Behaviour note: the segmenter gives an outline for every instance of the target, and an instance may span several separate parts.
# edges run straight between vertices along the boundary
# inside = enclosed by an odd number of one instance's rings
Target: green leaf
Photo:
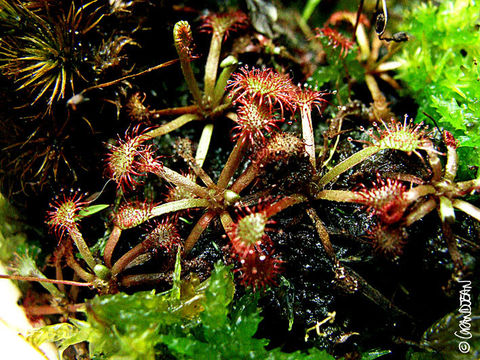
[[[64,338],[61,344],[61,350],[73,344],[84,341],[88,341],[91,356],[101,355],[111,359],[135,360],[139,359],[154,359],[159,350],[155,347],[162,342],[162,334],[168,334],[174,338],[178,338],[177,331],[183,338],[183,333],[179,330],[183,326],[190,329],[198,323],[198,316],[204,308],[202,304],[205,298],[205,293],[210,286],[209,279],[203,283],[188,280],[178,283],[170,290],[161,294],[157,294],[153,291],[130,294],[120,293],[112,295],[97,296],[87,303],[87,321],[71,320],[72,324],[61,325],[70,333],[64,333]],[[39,334],[45,333],[42,338],[59,340],[61,336],[53,337],[60,332],[53,328],[42,328]],[[227,269],[219,269],[222,275],[216,272],[212,275],[214,279],[221,277],[231,281],[231,276]],[[233,283],[212,281],[216,286],[233,287]],[[180,261],[177,257],[176,273],[177,280],[180,281]],[[211,290],[216,294],[220,294],[220,290]],[[226,298],[219,297],[223,302]]]
[[[411,351],[407,353],[406,359],[409,360],[447,360],[441,354],[429,352],[415,352]]]
[[[383,356],[391,353],[391,351],[389,350],[370,350],[368,351],[363,353],[362,356],[361,360],[373,360],[379,358]]]
[[[181,292],[181,249],[179,245],[177,252],[173,276],[173,286],[171,290],[171,293],[172,299],[179,300],[180,300]]]
[[[78,333],[78,329],[74,325],[67,323],[61,323],[47,326],[31,330],[27,335],[26,338],[33,346],[37,347],[44,343],[49,342],[55,342],[66,339],[70,338]]]
[[[21,245],[25,244],[26,236],[24,232],[26,229],[16,210],[1,193],[0,196],[0,261],[7,263],[11,258],[16,249]]]
[[[201,318],[204,325],[207,328],[217,329],[222,328],[227,320],[227,315],[229,311],[229,305],[233,299],[234,291],[234,286],[232,274],[222,263],[216,263],[214,272],[213,272],[209,280],[209,285],[205,293],[205,304],[204,302],[205,311],[201,314]]]
[[[79,211],[78,216],[79,219],[90,216],[105,209],[109,207],[111,205],[105,204],[96,204],[98,205],[93,205],[85,208]]]

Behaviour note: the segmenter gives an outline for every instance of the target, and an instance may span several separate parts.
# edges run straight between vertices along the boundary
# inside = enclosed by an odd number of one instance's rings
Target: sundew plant
[[[21,335],[34,347],[51,342],[63,359],[410,359],[472,359],[480,357],[478,289],[480,222],[478,161],[480,7],[475,1],[413,2],[271,2],[255,0],[219,2],[89,1],[8,1],[0,1],[0,106],[2,153],[0,246],[9,271],[0,278],[17,281],[24,293],[21,303],[35,329]]]

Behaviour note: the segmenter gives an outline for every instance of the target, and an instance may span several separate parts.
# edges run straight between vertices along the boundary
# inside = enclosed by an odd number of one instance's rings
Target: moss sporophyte
[[[121,38],[131,44],[152,28],[144,9],[157,6],[144,1],[114,2],[123,12],[109,4],[107,14],[93,1],[53,16],[61,21],[55,27],[38,2],[0,2],[0,18],[10,21],[17,12],[41,31],[29,41],[10,30],[8,39],[17,39],[10,46],[2,36],[0,56],[14,61],[0,66],[7,78],[14,76],[21,89],[30,88],[33,105],[48,93],[47,112],[53,113],[71,85],[75,100],[63,103],[67,117],[61,126],[61,133],[71,119],[81,119],[82,106],[112,88],[118,100],[104,102],[119,109],[115,133],[102,140],[105,150],[102,159],[104,189],[89,196],[78,191],[63,192],[52,200],[45,222],[58,241],[45,273],[57,279],[49,279],[25,257],[20,259],[22,272],[11,278],[42,281],[55,302],[35,312],[60,313],[71,319],[70,342],[91,341],[91,357],[130,354],[127,343],[146,360],[165,355],[188,358],[194,353],[202,359],[227,357],[228,351],[216,342],[234,337],[254,354],[265,354],[265,343],[253,337],[259,322],[257,300],[263,295],[296,332],[318,330],[315,345],[344,354],[343,344],[351,336],[363,336],[336,307],[354,300],[403,320],[413,321],[409,301],[411,281],[403,278],[398,286],[383,286],[374,275],[417,260],[415,271],[434,259],[449,274],[439,287],[452,288],[457,280],[472,273],[475,255],[465,249],[456,231],[472,231],[480,220],[480,210],[471,196],[480,190],[480,179],[459,180],[461,139],[446,130],[432,131],[425,123],[412,121],[413,111],[402,103],[396,91],[400,86],[391,74],[401,65],[391,58],[401,45],[389,34],[385,19],[380,36],[362,12],[335,12],[315,34],[299,17],[293,28],[303,32],[301,40],[275,26],[276,12],[266,4],[248,11],[201,12],[174,4],[175,20],[194,11],[196,20],[181,20],[169,26],[169,41],[174,59],[136,73],[123,73],[114,80],[90,82],[77,94],[72,79],[88,82],[76,68],[76,53],[68,44],[108,20],[107,28],[133,14],[142,20],[131,37]],[[161,96],[140,76],[169,66],[184,79],[167,79]],[[439,228],[433,240],[419,244],[418,230],[427,222]],[[64,34],[65,27],[83,30],[71,38],[52,38],[54,29]],[[273,52],[264,47],[269,32],[275,32],[272,43],[288,42]],[[48,61],[38,47],[44,43],[56,51]],[[107,126],[97,129],[85,118],[91,134],[108,133]],[[66,62],[59,63],[58,47],[72,50],[64,53]],[[90,287],[90,292],[71,289],[70,285]],[[142,309],[138,319],[129,313],[131,308]],[[318,73],[331,77],[323,82],[315,80]],[[292,325],[299,311],[304,315],[298,325]],[[159,325],[142,328],[152,317]],[[312,72],[305,62],[313,62],[318,69]],[[117,322],[113,314],[120,313],[124,323]],[[322,306],[305,310],[309,302]],[[102,341],[106,333],[113,347]],[[130,345],[129,331],[137,335]],[[429,253],[417,250],[428,245]],[[155,104],[168,104],[157,110]]]

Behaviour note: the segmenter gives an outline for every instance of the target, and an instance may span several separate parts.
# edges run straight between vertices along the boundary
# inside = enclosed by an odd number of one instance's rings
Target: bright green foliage
[[[302,14],[302,18],[306,21],[309,19],[313,12],[320,2],[320,0],[308,0],[303,10]]]
[[[18,215],[15,210],[4,197],[0,193],[0,261],[4,262],[8,262],[11,258],[17,247],[25,243],[26,238]]]
[[[480,31],[477,26],[480,19],[480,3],[468,0],[450,0],[439,2],[438,6],[431,3],[422,3],[407,14],[404,21],[404,28],[411,36],[405,47],[400,59],[405,62],[399,72],[399,77],[419,105],[417,121],[426,120],[425,112],[435,118],[439,124],[447,130],[451,131],[460,144],[460,158],[464,164],[480,166],[480,72],[477,64],[480,59]]]
[[[180,286],[180,299],[176,288],[161,294],[150,292],[139,292],[129,295],[122,293],[104,296],[96,296],[86,307],[87,321],[71,319],[69,323],[47,326],[36,330],[29,335],[29,339],[35,346],[47,341],[60,341],[61,352],[70,345],[83,341],[89,341],[90,355],[95,359],[120,359],[124,360],[145,359],[159,359],[166,356],[170,358],[207,360],[220,359],[299,359],[334,360],[326,352],[314,349],[308,354],[299,352],[291,353],[284,353],[277,349],[266,351],[267,340],[254,338],[261,319],[257,305],[258,296],[248,295],[237,301],[233,309],[231,305],[234,292],[234,285],[231,271],[223,265],[217,264],[209,280],[195,286],[194,281],[181,281]]]
[[[318,67],[308,81],[309,85],[316,86],[319,88],[325,88],[337,91],[337,96],[332,97],[332,103],[335,105],[340,105],[339,98],[343,104],[348,102],[350,95],[349,82],[344,81],[345,78],[354,79],[359,82],[363,81],[364,77],[364,69],[357,58],[358,53],[356,45],[348,51],[347,56],[342,56],[341,52],[342,50],[340,46],[334,48],[329,42],[328,37],[320,36],[320,40],[326,53],[327,64]],[[348,38],[350,36],[344,35]],[[333,106],[328,108],[334,108]]]
[[[48,342],[52,342],[61,341],[64,339],[69,339],[73,337],[78,334],[78,328],[71,324],[67,323],[59,323],[52,325],[46,326],[39,328],[33,330],[28,334],[27,339],[33,346],[39,346],[44,343]]]
[[[277,349],[268,351],[264,348],[269,342],[264,339],[253,338],[261,319],[257,305],[258,298],[253,295],[246,295],[236,303],[230,315],[227,314],[228,303],[223,302],[221,294],[225,290],[215,287],[213,282],[207,291],[207,303],[217,310],[215,315],[210,314],[208,310],[201,314],[202,323],[198,328],[182,337],[172,334],[162,336],[162,341],[181,359],[196,359],[200,360],[229,359],[300,359],[333,360],[334,358],[323,351],[312,349],[309,354],[298,351],[294,353],[284,353]],[[212,297],[216,293],[220,296]],[[223,306],[224,310],[220,311]]]
[[[446,358],[440,354],[436,353],[426,352],[409,352],[407,355],[407,360],[445,360]]]
[[[362,356],[361,360],[373,360],[382,357],[382,356],[390,354],[392,352],[389,350],[371,350],[362,354]]]
[[[79,219],[90,216],[105,209],[109,207],[109,205],[107,204],[100,204],[96,205],[93,205],[85,208],[79,211],[78,215],[78,219]]]
[[[15,273],[21,276],[33,277],[43,279],[48,279],[40,270],[37,265],[36,259],[29,253],[29,249],[25,248],[23,253],[18,252],[12,266],[15,270]],[[40,285],[44,287],[53,297],[59,299],[63,298],[63,294],[59,291],[57,287],[51,283],[45,282],[40,282]]]

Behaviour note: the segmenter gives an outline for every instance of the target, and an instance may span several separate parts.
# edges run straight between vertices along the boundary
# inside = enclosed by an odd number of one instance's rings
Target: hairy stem
[[[184,252],[185,254],[191,251],[203,232],[205,230],[216,215],[216,211],[210,210],[205,213],[197,222],[193,228],[185,241],[184,246]]]
[[[84,240],[81,233],[80,232],[77,227],[74,227],[69,230],[69,234],[75,243],[80,253],[85,261],[89,267],[93,270],[96,264],[97,264],[93,257],[93,256],[88,246]]]
[[[60,246],[55,250],[54,255],[55,276],[56,280],[63,280],[63,274],[62,265],[61,261],[66,251],[65,246]],[[57,284],[58,288],[62,294],[65,294],[66,292],[65,286],[62,284]]]
[[[136,258],[147,251],[147,249],[143,242],[139,243],[141,244],[138,244],[127,252],[118,260],[116,262],[113,266],[111,270],[112,276],[116,276],[117,275],[123,270]]]
[[[243,158],[247,143],[248,143],[245,138],[245,135],[241,135],[238,139],[224,167],[220,175],[217,185],[220,189],[224,189],[227,187],[230,180],[233,176]]]
[[[336,255],[330,240],[328,232],[327,232],[323,223],[316,212],[312,207],[308,207],[306,211],[308,216],[309,216],[313,223],[319,236],[323,246],[327,254],[333,262],[334,264],[338,262]]]
[[[259,176],[262,171],[262,169],[257,163],[253,162],[247,167],[247,168],[235,181],[230,188],[230,190],[235,191],[233,192],[239,193],[244,189],[258,176]]]
[[[454,207],[464,212],[474,218],[478,221],[480,222],[480,209],[477,207],[463,200],[458,199],[454,199],[452,203]]]
[[[452,231],[450,223],[442,222],[442,231],[446,241],[448,250],[451,258],[454,264],[455,274],[461,271],[463,267],[463,263],[462,258],[458,250],[456,239]]]
[[[104,252],[104,260],[107,267],[110,268],[112,267],[111,259],[112,259],[113,252],[119,240],[122,230],[117,226],[115,224],[110,234],[105,247]]]
[[[120,282],[121,286],[126,287],[136,286],[143,285],[154,285],[160,282],[172,282],[172,273],[152,273],[150,274],[145,274],[127,275],[121,278]]]
[[[26,313],[30,316],[40,316],[60,314],[68,313],[85,312],[86,306],[83,302],[79,304],[67,304],[61,307],[55,307],[51,305],[46,305],[30,306],[25,308]],[[88,286],[91,284],[82,283],[78,283],[74,282],[74,284],[69,284],[76,286]]]
[[[432,170],[432,181],[440,181],[442,177],[442,165],[440,159],[438,155],[434,150],[432,145],[431,149],[429,146],[426,150],[428,157],[428,161],[430,166]]]
[[[320,200],[324,200],[340,202],[351,202],[356,203],[363,198],[357,193],[352,191],[338,190],[323,190],[315,194],[315,199]]]
[[[428,200],[417,207],[411,212],[407,215],[404,221],[405,226],[407,226],[407,227],[411,225],[425,216],[437,207],[437,203],[434,199],[430,199]]]
[[[456,190],[460,192],[459,196],[462,196],[467,193],[469,193],[477,189],[480,189],[480,177],[476,179],[470,180],[456,183],[455,185]]]
[[[411,203],[412,203],[420,198],[428,195],[435,194],[436,190],[434,186],[430,185],[419,185],[407,191],[404,195],[407,201]]]
[[[87,282],[90,283],[95,279],[95,275],[92,274],[84,270],[78,263],[75,259],[73,254],[71,253],[67,253],[66,258],[66,262],[69,267],[82,279]]]
[[[167,108],[168,109],[154,110],[150,111],[150,116],[151,114],[154,118],[158,118],[164,116],[182,115],[187,114],[192,114],[197,113],[198,109],[198,105],[194,104],[194,105],[185,106],[181,107]]]
[[[301,106],[302,131],[303,139],[305,143],[305,150],[309,158],[310,162],[313,168],[315,174],[316,168],[315,143],[311,115],[311,108],[307,106]]]
[[[322,188],[331,181],[341,174],[347,171],[351,168],[360,163],[369,157],[382,150],[378,147],[374,146],[369,146],[357,152],[348,158],[342,161],[320,178],[318,182],[318,187]]]
[[[91,284],[89,283],[79,282],[64,280],[58,280],[45,278],[41,278],[30,276],[8,275],[0,274],[0,279],[6,279],[20,281],[39,282],[43,283],[58,284],[76,286],[91,286]]]
[[[207,155],[210,144],[210,142],[212,137],[214,126],[213,124],[206,124],[203,129],[202,132],[198,145],[197,151],[195,156],[195,160],[198,167],[202,168]]]
[[[456,176],[458,169],[458,155],[456,150],[456,146],[448,145],[447,146],[447,159],[445,167],[444,178],[444,179],[448,181],[453,182]]]
[[[141,136],[142,140],[149,140],[166,134],[179,128],[192,121],[201,120],[201,118],[198,114],[194,114],[188,113],[190,114],[185,114],[180,116],[175,119],[148,132],[142,135]]]
[[[206,199],[210,198],[210,195],[207,189],[197,184],[188,178],[182,175],[175,171],[168,168],[168,167],[163,166],[157,170],[156,175],[173,184],[177,186],[185,189],[192,193],[201,198]]]
[[[209,200],[205,199],[183,199],[165,203],[157,206],[152,209],[150,217],[151,218],[157,217],[164,214],[193,208],[204,207],[208,207],[210,204]]]
[[[227,211],[225,211],[220,214],[220,219],[223,227],[228,236],[230,237],[230,231],[228,231],[232,228],[233,224],[233,220],[230,215]]]
[[[286,196],[277,201],[266,208],[266,216],[269,218],[273,216],[291,206],[307,201],[307,199],[305,196],[301,195],[293,194],[295,195]]]
[[[223,36],[224,34],[214,30],[212,36],[209,52],[205,68],[204,83],[204,89],[206,97],[208,102],[213,102],[214,98],[215,80],[216,82],[219,60]]]

